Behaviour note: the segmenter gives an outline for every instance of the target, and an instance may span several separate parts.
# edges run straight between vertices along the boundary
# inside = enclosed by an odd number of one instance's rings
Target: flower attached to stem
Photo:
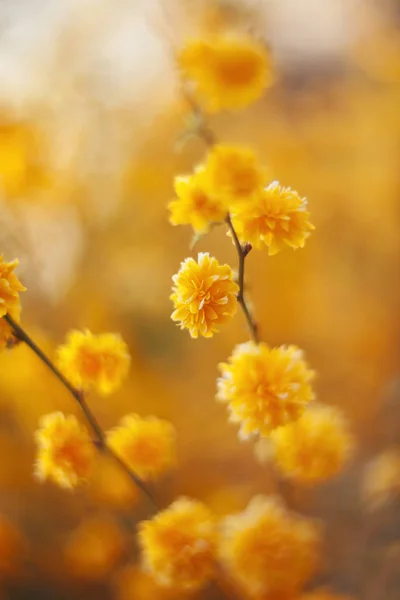
[[[273,83],[273,74],[270,55],[267,49],[261,44],[253,40],[239,37],[217,37],[210,40],[193,39],[187,42],[178,55],[178,63],[184,78],[194,83],[196,96],[204,107],[211,112],[215,112],[225,109],[242,109],[256,100],[261,96],[264,89]]]
[[[299,196],[297,192],[288,188],[284,188],[276,181],[259,190],[257,194],[252,197],[252,201],[241,206],[237,205],[233,208],[232,222],[241,242],[249,242],[256,250],[267,246],[269,255],[274,255],[286,247],[294,249],[302,248],[314,227],[309,220],[310,214],[307,209],[307,200]]]
[[[76,388],[86,391],[93,387],[101,394],[106,395],[111,393],[117,389],[128,372],[130,360],[129,352],[126,344],[119,335],[110,333],[95,335],[87,330],[81,331],[74,330],[69,333],[65,344],[58,348],[58,366],[62,372]]]
[[[253,435],[267,437],[276,428],[294,421],[300,417],[308,403],[314,398],[311,382],[315,373],[308,367],[303,357],[303,352],[295,346],[282,346],[271,349],[267,344],[250,341],[236,346],[228,362],[218,365],[222,375],[218,382],[217,399],[228,404],[231,421],[240,423],[240,437],[245,439]]]
[[[254,497],[242,513],[226,517],[222,522],[218,554],[224,570],[245,592],[253,597],[268,597],[280,594],[296,593],[311,577],[315,572],[319,562],[321,539],[321,531],[317,523],[294,513],[289,512],[278,499],[264,496]]]
[[[168,207],[170,211],[170,222],[174,225],[181,225],[190,224],[196,234],[203,234],[208,232],[211,224],[223,221],[227,213],[227,209],[224,203],[216,196],[209,193],[206,189],[205,172],[202,170],[198,170],[193,175],[175,177],[174,187],[178,198],[169,203]]]
[[[175,430],[170,422],[154,417],[143,418],[135,414],[130,414],[123,418],[120,425],[112,430],[107,435],[107,442],[109,446],[137,476],[144,480],[154,479],[160,476],[176,463],[176,447]]]
[[[40,427],[35,436],[38,447],[38,451],[35,469],[35,474],[40,481],[48,479],[52,480],[60,486],[66,488],[71,488],[88,479],[91,473],[95,458],[96,451],[86,427],[79,422],[74,415],[66,416],[58,411],[44,416],[40,422]]]
[[[227,322],[235,313],[237,309],[236,295],[240,288],[233,280],[232,268],[228,265],[222,265],[207,253],[199,253],[197,262],[191,257],[182,262],[179,272],[173,276],[174,288],[171,296],[175,309],[171,316],[172,320],[180,322],[181,329],[187,328],[192,338],[196,338],[200,335],[208,338],[213,336],[219,330],[219,326]]]
[[[150,520],[140,523],[138,537],[139,545],[141,549],[144,566],[153,576],[157,582],[161,585],[179,590],[195,590],[203,586],[213,575],[217,534],[213,516],[207,507],[198,501],[187,498],[178,498],[168,508],[160,512]]]
[[[18,279],[14,272],[19,263],[17,259],[11,262],[5,262],[2,255],[0,255],[0,349],[4,348],[13,337],[12,327],[2,318],[8,314],[16,321],[19,322],[20,312],[21,308],[20,303],[19,293],[27,290]]]

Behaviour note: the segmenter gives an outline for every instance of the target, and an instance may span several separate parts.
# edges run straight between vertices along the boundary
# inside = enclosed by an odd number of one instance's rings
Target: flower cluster
[[[217,540],[217,533],[215,519],[207,507],[200,502],[187,498],[179,498],[168,508],[160,512],[151,520],[142,522],[139,527],[138,540],[141,548],[144,567],[151,572],[159,584],[184,590],[193,590],[200,587],[210,579],[214,570],[215,551]]]
[[[4,348],[8,341],[12,336],[12,332],[10,327],[3,317],[8,314],[16,321],[19,322],[21,308],[20,303],[19,293],[26,289],[18,279],[14,271],[19,263],[17,259],[11,262],[5,262],[3,256],[0,254],[0,349]]]
[[[353,445],[352,437],[349,432],[346,421],[338,408],[319,405],[313,405],[307,409],[298,420],[276,430],[271,435],[276,464],[278,468],[284,475],[304,484],[313,483],[331,478],[341,470],[351,453]]]
[[[240,434],[242,438],[257,435],[264,437],[280,426],[285,425],[299,418],[307,405],[314,397],[311,384],[314,374],[305,361],[301,350],[294,346],[282,346],[274,349],[264,343],[256,344],[251,341],[237,346],[228,361],[219,365],[222,377],[218,380],[217,399],[228,404],[230,420],[240,424]]]
[[[197,262],[191,258],[186,259],[181,265],[179,272],[173,277],[174,287],[171,297],[175,309],[172,315],[172,319],[179,322],[182,329],[187,328],[192,338],[197,338],[199,334],[205,337],[212,337],[215,332],[234,315],[237,309],[236,295],[239,289],[238,285],[233,280],[232,269],[227,265],[220,265],[218,261],[207,253],[199,253]]]
[[[62,487],[71,488],[88,479],[91,472],[95,458],[95,448],[88,431],[73,415],[66,416],[59,412],[46,415],[41,419],[36,436],[38,451],[35,469],[35,473],[39,480],[52,480]]]
[[[129,352],[125,343],[119,335],[108,333],[96,335],[87,330],[83,331],[74,330],[69,333],[65,344],[58,348],[58,365],[60,369],[73,385],[79,389],[86,391],[92,388],[105,395],[109,394],[117,389],[128,372],[130,360]]]

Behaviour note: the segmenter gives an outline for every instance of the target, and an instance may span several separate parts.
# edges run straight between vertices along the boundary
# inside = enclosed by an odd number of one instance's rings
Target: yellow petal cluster
[[[259,98],[266,87],[272,85],[273,77],[270,54],[267,49],[261,44],[249,39],[238,37],[217,37],[209,40],[194,39],[187,42],[178,55],[178,63],[184,77],[195,83],[195,94],[204,108],[211,112],[215,112],[225,109],[242,109]]]
[[[219,558],[227,574],[251,597],[270,597],[274,595],[295,593],[306,583],[315,572],[319,562],[321,539],[320,526],[315,522],[288,511],[278,499],[263,496],[253,498],[246,509],[241,513],[227,517],[222,521],[219,548]]]
[[[222,144],[216,144],[208,154],[204,167],[204,177],[206,188],[210,195],[220,198],[230,210],[237,205],[243,205],[244,209],[253,198],[258,196],[266,182],[267,172],[261,165],[257,156],[253,150],[245,146]]]
[[[221,265],[214,257],[210,257],[208,253],[199,253],[197,262],[191,257],[182,262],[179,272],[173,276],[174,287],[171,297],[175,309],[171,316],[172,320],[179,322],[182,329],[188,329],[192,338],[196,338],[200,335],[207,338],[211,337],[219,330],[219,326],[227,322],[235,313],[237,309],[237,302],[236,295],[240,289],[233,279],[232,268],[228,265]]]
[[[39,428],[35,435],[38,451],[35,466],[35,475],[42,481],[48,479],[65,488],[73,488],[83,481],[87,480],[92,470],[96,452],[88,431],[73,415],[66,416],[58,411],[44,416],[40,421]]]
[[[58,348],[57,358],[59,368],[63,373],[76,388],[87,391],[91,388],[95,389],[101,394],[107,395],[116,390],[120,385],[123,379],[127,374],[129,369],[130,357],[127,346],[119,335],[110,333],[95,335],[87,330],[83,331],[71,330],[67,336],[66,343]]]
[[[294,249],[302,248],[314,227],[309,220],[310,214],[307,208],[307,200],[299,196],[297,192],[289,188],[283,187],[276,181],[259,190],[257,194],[252,196],[252,202],[239,206],[238,204],[233,210],[232,221],[239,238],[243,242],[248,242],[257,249],[268,247],[268,255],[274,255],[286,247]]]
[[[308,407],[298,420],[272,432],[271,437],[276,465],[282,474],[304,484],[311,484],[328,479],[340,472],[350,455],[353,447],[353,440],[348,430],[346,421],[338,408],[318,405]]]
[[[8,341],[12,335],[11,329],[7,322],[1,318],[8,314],[15,320],[19,321],[21,307],[20,302],[19,293],[26,289],[18,279],[14,272],[14,270],[20,262],[16,259],[11,262],[5,262],[3,256],[0,254],[0,349],[4,348]]]
[[[376,509],[392,501],[400,498],[400,447],[394,447],[387,448],[387,449],[375,457],[368,465],[364,475],[363,488],[364,499],[367,506],[371,509]]]
[[[174,428],[170,422],[154,417],[143,418],[135,414],[130,414],[123,418],[120,425],[107,434],[107,443],[131,470],[142,479],[155,479],[164,473],[176,463],[176,438]]]
[[[194,232],[198,234],[206,233],[209,229],[211,224],[223,221],[227,213],[227,209],[225,205],[219,197],[211,192],[207,191],[205,172],[200,169],[191,175],[185,176],[176,176],[174,183],[174,187],[177,198],[169,203],[168,207],[170,211],[170,222],[174,225],[192,225]]]
[[[207,507],[198,501],[187,498],[179,498],[166,509],[160,512],[150,520],[140,523],[139,528],[138,539],[141,549],[144,566],[160,585],[171,587],[182,590],[193,590],[203,586],[213,575],[217,532],[213,516]]]
[[[231,422],[240,423],[240,436],[245,439],[252,435],[267,436],[276,428],[296,420],[302,415],[306,406],[314,397],[311,385],[314,373],[308,366],[303,357],[303,352],[295,346],[283,346],[272,348],[264,343],[256,344],[251,341],[236,346],[227,363],[221,363],[219,367],[222,376],[218,381],[217,399],[228,404]]]

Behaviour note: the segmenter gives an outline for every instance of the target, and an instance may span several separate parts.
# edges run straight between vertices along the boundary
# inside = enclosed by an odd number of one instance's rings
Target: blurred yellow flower
[[[170,202],[168,206],[170,213],[170,222],[174,225],[180,225],[191,224],[195,233],[206,233],[209,229],[211,224],[223,221],[227,213],[227,209],[223,202],[215,195],[213,195],[206,191],[205,183],[205,172],[200,170],[189,176],[179,176],[175,178],[174,187],[178,198]]]
[[[225,204],[230,209],[238,204],[244,204],[246,208],[248,203],[254,196],[258,196],[267,179],[267,172],[260,164],[254,151],[250,148],[244,146],[234,145],[218,144],[213,147],[208,156],[205,165],[205,178],[207,190],[210,195],[221,198]]]
[[[142,479],[154,479],[160,476],[176,463],[176,445],[175,430],[170,422],[154,417],[143,418],[135,414],[130,414],[123,418],[120,425],[112,430],[107,435],[107,443],[132,471]]]
[[[40,481],[48,479],[65,488],[72,488],[88,478],[91,473],[94,462],[96,452],[88,431],[73,415],[66,416],[58,411],[41,417],[40,428],[35,434],[38,450],[35,466],[35,474]]]
[[[19,321],[20,311],[20,302],[19,293],[26,289],[18,279],[14,272],[14,270],[20,262],[16,259],[11,262],[5,262],[3,256],[4,255],[0,255],[0,349],[4,347],[12,336],[12,332],[10,326],[2,319],[7,313],[16,320]]]
[[[235,313],[237,309],[236,295],[240,289],[233,279],[232,268],[228,265],[220,265],[218,261],[207,253],[199,253],[197,262],[191,257],[182,262],[179,272],[173,276],[174,288],[171,296],[175,309],[171,316],[172,320],[180,322],[181,329],[187,328],[192,338],[196,338],[200,335],[209,338],[219,331],[218,327],[228,321]]]
[[[66,343],[58,348],[58,365],[60,369],[73,385],[78,388],[86,391],[91,388],[95,388],[97,392],[104,395],[109,394],[117,389],[128,372],[130,360],[128,347],[119,335],[110,333],[95,335],[87,330],[83,331],[71,330],[67,336]]]
[[[206,583],[213,575],[216,539],[216,531],[214,518],[208,508],[201,502],[187,498],[178,498],[169,507],[156,515],[153,519],[140,523],[139,528],[138,539],[142,552],[144,566],[153,576],[158,584],[183,590],[194,590]]]
[[[221,524],[221,534],[218,552],[221,563],[229,576],[241,586],[244,592],[257,597],[270,597],[269,594],[295,593],[306,583],[315,572],[319,562],[321,539],[320,527],[316,522],[290,512],[277,499],[264,496],[257,496],[251,500],[247,508],[241,513],[226,517]]]
[[[216,37],[211,40],[194,39],[187,42],[178,55],[178,63],[181,69],[183,76],[195,84],[195,92],[202,105],[211,112],[215,112],[225,109],[239,109],[243,108],[260,98],[264,89],[273,83],[273,74],[270,55],[268,51],[262,44],[250,39],[235,37]]]
[[[248,242],[254,247],[259,249],[265,246],[268,247],[268,255],[274,255],[287,246],[294,249],[302,248],[314,227],[309,221],[310,214],[307,210],[307,200],[300,197],[296,191],[283,187],[275,181],[259,191],[257,195],[253,196],[252,202],[240,206],[236,205],[233,210],[232,221],[239,238],[243,242]]]
[[[303,352],[295,346],[283,346],[271,348],[265,343],[257,344],[251,341],[236,346],[228,362],[219,365],[222,376],[218,381],[217,399],[228,404],[231,422],[241,423],[239,435],[243,440],[254,434],[266,437],[276,428],[296,420],[302,415],[306,406],[314,397],[311,383],[314,373],[308,366],[303,357]]]
[[[364,475],[363,488],[364,498],[367,505],[370,509],[376,509],[387,503],[400,497],[400,447],[392,447],[387,449],[373,459],[368,465]]]
[[[348,430],[346,421],[338,408],[329,406],[315,405],[309,407],[298,420],[272,432],[271,437],[273,445],[274,458],[278,468],[283,474],[301,483],[314,483],[328,479],[337,474],[343,467],[350,455],[353,447],[353,440]]]

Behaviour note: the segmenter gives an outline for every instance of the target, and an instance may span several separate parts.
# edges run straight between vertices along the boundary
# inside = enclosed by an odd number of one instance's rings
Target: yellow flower
[[[276,430],[272,434],[274,457],[279,470],[285,475],[305,484],[326,480],[335,475],[342,469],[351,452],[353,445],[353,441],[348,431],[346,422],[339,409],[333,407],[316,405],[308,408],[298,420]]]
[[[88,330],[82,331],[73,330],[68,334],[66,343],[58,348],[58,364],[60,369],[74,386],[85,391],[92,387],[102,394],[106,395],[116,390],[120,385],[122,380],[128,373],[130,358],[127,346],[119,335],[110,333],[95,335]]]
[[[62,487],[72,488],[88,478],[92,470],[96,451],[86,427],[79,423],[74,415],[66,416],[58,412],[45,415],[40,422],[40,427],[35,436],[38,447],[38,453],[35,468],[35,474],[41,480],[50,479]]]
[[[197,338],[199,334],[208,338],[218,331],[218,326],[228,321],[235,313],[237,309],[236,295],[240,288],[233,280],[233,273],[229,265],[220,265],[218,261],[207,253],[199,253],[197,262],[192,258],[188,258],[182,263],[179,272],[173,276],[174,288],[171,296],[175,309],[171,316],[172,320],[180,322],[181,329],[188,328],[192,338]]]
[[[206,233],[209,229],[212,223],[223,221],[227,213],[227,209],[223,202],[217,197],[207,192],[205,186],[205,173],[201,170],[189,176],[180,176],[175,178],[174,187],[178,198],[170,202],[168,206],[170,213],[170,222],[174,225],[179,225],[190,224],[196,233]]]
[[[209,194],[221,198],[227,207],[231,208],[241,204],[245,207],[254,196],[258,196],[267,178],[267,172],[260,164],[256,155],[252,149],[246,147],[216,144],[210,152],[206,160],[204,177],[206,182],[206,188]]]
[[[364,499],[367,505],[371,509],[376,509],[396,499],[400,498],[400,447],[393,447],[387,449],[373,459],[368,466],[365,472],[363,486]]]
[[[219,549],[220,560],[228,575],[242,587],[244,592],[257,597],[270,597],[269,594],[293,593],[301,588],[315,572],[319,561],[321,538],[320,527],[313,521],[288,511],[277,499],[263,496],[253,498],[244,512],[226,517],[222,522]]]
[[[107,436],[108,444],[130,469],[142,479],[153,479],[158,477],[176,463],[176,453],[175,430],[170,422],[153,417],[142,418],[134,413],[123,418],[120,426],[110,431]]]
[[[268,247],[268,255],[274,255],[287,246],[294,249],[302,248],[314,227],[309,221],[310,214],[307,209],[307,200],[289,188],[284,188],[276,181],[269,184],[266,188],[259,190],[258,194],[254,196],[252,202],[241,206],[234,206],[232,217],[232,221],[241,242],[248,242],[254,247],[259,249],[265,246]]]
[[[194,82],[196,95],[203,106],[212,113],[225,109],[239,109],[243,108],[260,98],[264,89],[272,84],[273,77],[270,54],[264,46],[250,39],[230,37],[217,37],[211,40],[194,39],[187,42],[178,55],[178,63],[185,78]]]
[[[191,590],[199,588],[209,580],[213,573],[216,538],[216,532],[214,519],[208,508],[200,502],[186,498],[179,498],[166,509],[159,513],[151,520],[142,522],[139,526],[138,540],[141,548],[144,565],[160,585],[183,590]]]
[[[19,322],[20,312],[20,302],[19,293],[26,289],[20,282],[14,272],[14,270],[19,263],[17,259],[11,262],[5,262],[2,255],[0,255],[0,349],[2,349],[12,337],[12,330],[6,321],[1,318],[8,314],[15,320]]]
[[[262,437],[267,436],[276,428],[296,420],[301,416],[306,406],[314,397],[310,383],[314,375],[303,358],[303,352],[295,346],[283,346],[271,348],[265,343],[248,342],[236,346],[228,362],[219,365],[222,376],[218,381],[217,399],[228,404],[232,422],[237,422],[241,425],[239,435],[244,439],[257,433]]]

